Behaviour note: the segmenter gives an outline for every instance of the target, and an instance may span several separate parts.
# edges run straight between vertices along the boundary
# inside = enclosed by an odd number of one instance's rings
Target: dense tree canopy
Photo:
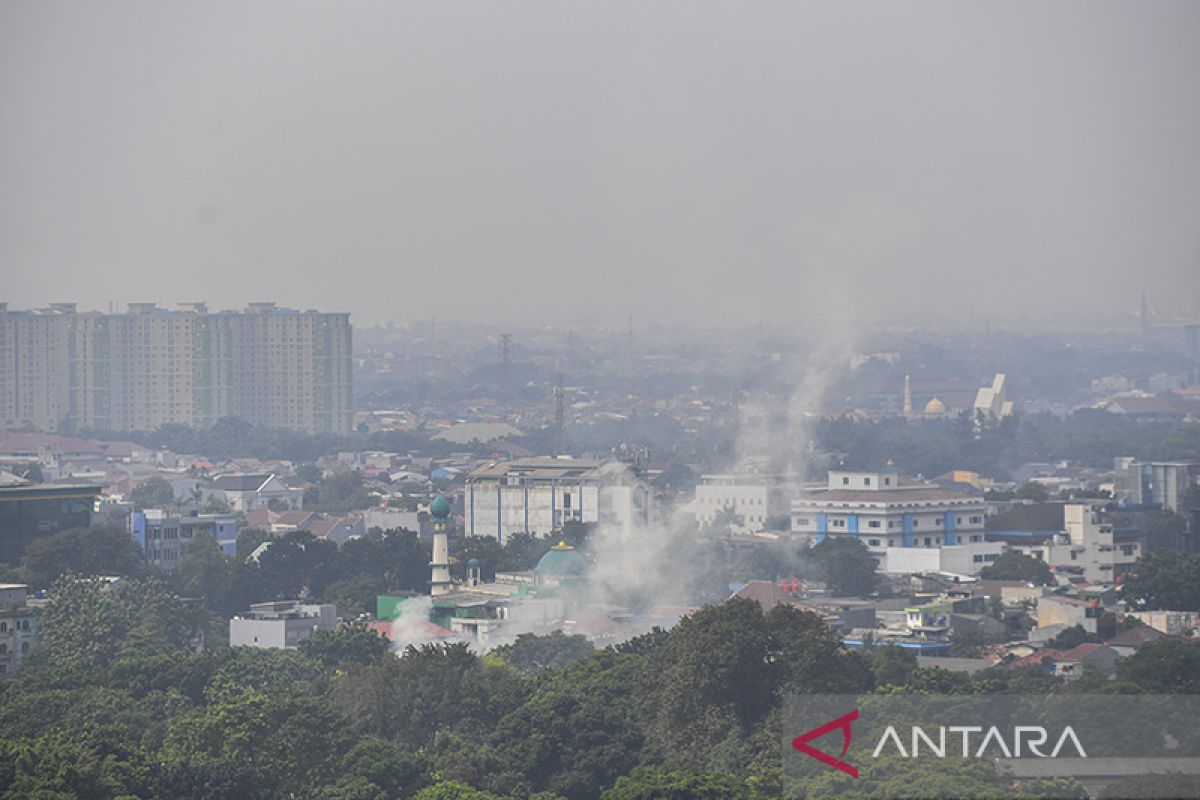
[[[35,588],[47,588],[62,574],[73,573],[86,575],[125,576],[137,575],[145,570],[143,553],[127,531],[115,526],[100,526],[71,529],[32,541],[26,549],[25,562],[30,583]]]
[[[1053,573],[1043,561],[1020,553],[1010,552],[1002,555],[993,562],[980,570],[980,578],[993,580],[1019,581],[1036,585],[1054,585]]]
[[[828,589],[832,594],[867,596],[875,590],[877,579],[876,569],[877,563],[865,546],[857,537],[845,536],[832,536],[825,539],[812,548],[811,557],[817,569],[817,576],[827,584]]]
[[[1172,551],[1150,552],[1138,559],[1124,577],[1122,588],[1124,599],[1137,609],[1200,611],[1200,554],[1185,554]]]

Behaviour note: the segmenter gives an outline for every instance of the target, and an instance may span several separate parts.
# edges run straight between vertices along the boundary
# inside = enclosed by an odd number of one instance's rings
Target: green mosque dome
[[[539,575],[560,577],[581,576],[587,571],[587,562],[582,555],[564,543],[560,543],[543,555],[535,567],[534,572]]]
[[[443,496],[438,496],[432,502],[430,506],[430,512],[433,517],[439,519],[445,519],[451,514],[451,507],[449,501]]]

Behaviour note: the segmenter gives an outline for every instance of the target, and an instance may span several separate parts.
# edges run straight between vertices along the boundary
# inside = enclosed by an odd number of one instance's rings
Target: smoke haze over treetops
[[[813,308],[903,321],[1081,310],[1133,311],[1143,288],[1163,313],[1187,313],[1200,302],[1200,5],[1193,2],[925,3],[504,2],[480,4],[389,2],[4,2],[0,2],[0,252],[6,300],[19,307],[69,299],[99,309],[109,302],[205,300],[221,308],[259,299],[354,313],[358,322],[444,318],[561,322],[637,318],[722,325],[797,319]]]

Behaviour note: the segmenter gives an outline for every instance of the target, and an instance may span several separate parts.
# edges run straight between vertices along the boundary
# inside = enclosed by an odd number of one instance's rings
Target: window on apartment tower
[[[850,481],[849,477],[843,477],[842,480],[842,484],[845,485],[849,485]]]

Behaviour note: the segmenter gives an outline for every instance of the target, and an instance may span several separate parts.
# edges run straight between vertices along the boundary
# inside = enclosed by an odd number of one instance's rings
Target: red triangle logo
[[[854,778],[858,778],[859,773],[856,767],[841,760],[847,752],[852,740],[852,722],[858,719],[859,715],[858,708],[846,714],[796,737],[792,742],[792,747],[798,751],[803,753]],[[836,729],[841,729],[843,736],[843,744],[841,752],[836,758],[809,745],[813,740],[818,739]]]

